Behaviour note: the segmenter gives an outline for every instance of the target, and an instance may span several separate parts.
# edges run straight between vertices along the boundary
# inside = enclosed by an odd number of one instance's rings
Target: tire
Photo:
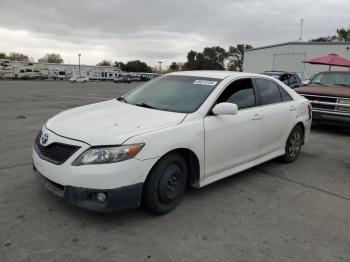
[[[142,200],[142,207],[153,214],[161,215],[169,212],[175,208],[180,202],[184,194],[187,185],[188,169],[185,159],[179,153],[173,153],[163,157],[152,169],[144,184]]]
[[[293,128],[287,140],[285,149],[285,153],[282,157],[283,162],[288,163],[294,162],[297,158],[299,154],[302,144],[303,136],[303,132],[300,126],[298,125]]]

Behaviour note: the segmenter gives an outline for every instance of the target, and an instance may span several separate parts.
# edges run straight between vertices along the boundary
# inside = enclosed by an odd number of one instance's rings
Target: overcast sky
[[[238,43],[248,43],[255,47],[265,45],[298,40],[300,19],[304,17],[303,40],[336,33],[336,28],[350,25],[349,14],[350,0],[291,0],[287,1],[275,0],[162,0],[62,0],[58,1],[38,0],[0,0],[0,52],[23,52],[36,60],[48,52],[59,52],[66,62],[77,63],[77,53],[82,53],[82,64],[95,64],[103,59],[123,61],[141,59],[154,67],[159,60],[168,65],[171,61],[185,62],[187,53],[191,49],[201,51],[204,47],[220,45],[225,48]]]

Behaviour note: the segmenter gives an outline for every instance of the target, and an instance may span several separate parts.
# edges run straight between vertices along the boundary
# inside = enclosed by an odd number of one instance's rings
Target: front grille
[[[332,111],[336,110],[336,104],[338,99],[335,97],[320,96],[312,95],[305,95],[303,94],[304,97],[311,101],[312,105],[313,108],[317,109],[332,110]]]
[[[50,162],[54,164],[58,165],[62,164],[72,156],[80,147],[78,146],[71,145],[60,143],[55,143],[57,142],[52,143],[47,146],[45,146],[41,145],[40,140],[40,139],[42,135],[42,131],[40,131],[35,140],[34,146],[35,150],[41,158]]]

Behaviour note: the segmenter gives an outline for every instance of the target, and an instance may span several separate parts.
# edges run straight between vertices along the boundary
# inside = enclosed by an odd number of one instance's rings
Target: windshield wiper
[[[336,86],[340,86],[349,87],[350,85],[344,84],[335,84]]]
[[[117,100],[125,103],[129,103],[128,102],[125,98],[121,97],[117,98]]]
[[[320,82],[315,82],[317,83],[310,83],[310,85],[314,84],[324,86],[329,86]]]
[[[135,104],[138,106],[152,109],[154,109],[156,108],[144,102],[140,102],[142,103]]]

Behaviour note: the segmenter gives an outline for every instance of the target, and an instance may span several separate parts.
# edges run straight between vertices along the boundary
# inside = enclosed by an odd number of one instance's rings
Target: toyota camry
[[[255,74],[224,71],[191,71],[167,74],[146,83],[118,98],[65,111],[49,119],[42,128],[34,141],[33,156],[33,166],[36,177],[51,192],[73,205],[99,212],[110,212],[140,206],[155,214],[164,214],[175,208],[181,200],[188,185],[200,188],[219,180],[278,157],[285,162],[295,161],[310,132],[312,109],[309,102],[280,81],[270,76]]]

